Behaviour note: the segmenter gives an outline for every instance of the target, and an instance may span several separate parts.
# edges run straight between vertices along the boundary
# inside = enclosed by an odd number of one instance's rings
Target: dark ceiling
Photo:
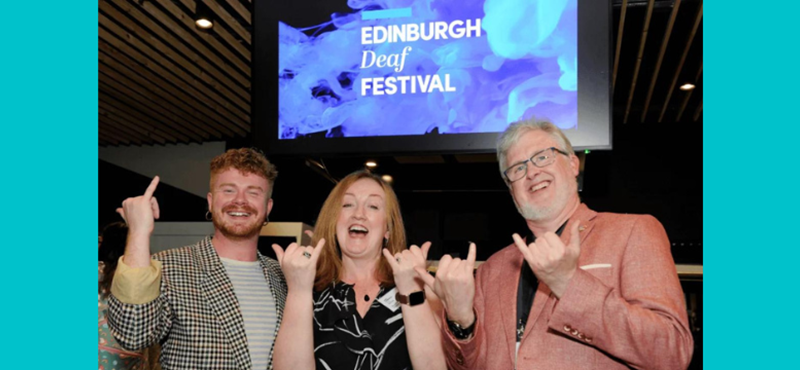
[[[100,0],[99,8],[99,146],[156,145],[244,139],[251,131],[251,104],[252,4],[249,0]],[[613,125],[665,123],[702,121],[702,0],[613,0]],[[211,12],[217,24],[209,31],[199,31],[193,23],[199,4],[201,9]],[[698,86],[694,91],[682,91],[677,87],[688,82]]]
[[[198,6],[195,0],[100,0],[99,8],[99,144],[103,146],[134,145],[152,145],[171,143],[196,143],[244,137],[250,132],[251,25],[251,2],[232,0],[225,1],[196,0],[215,15],[215,27],[207,33],[194,27],[194,17]]]

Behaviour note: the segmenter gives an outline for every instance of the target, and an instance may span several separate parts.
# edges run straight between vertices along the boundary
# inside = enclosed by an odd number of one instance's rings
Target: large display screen
[[[253,114],[254,133],[272,153],[314,154],[404,152],[477,152],[493,150],[497,134],[518,119],[534,117],[550,120],[564,130],[577,148],[610,148],[609,79],[609,3],[594,1],[561,0],[307,0],[286,2],[256,2]]]

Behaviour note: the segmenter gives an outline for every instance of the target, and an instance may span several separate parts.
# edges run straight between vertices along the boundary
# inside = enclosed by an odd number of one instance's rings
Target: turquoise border
[[[798,170],[796,155],[798,136],[800,69],[797,64],[799,4],[795,1],[780,1],[767,3],[738,1],[712,1],[704,9],[703,36],[704,54],[704,265],[704,363],[708,369],[772,369],[795,368],[799,328],[797,299],[800,250],[797,239],[798,222],[794,214],[797,208]]]
[[[93,369],[97,367],[96,352],[97,336],[95,315],[97,280],[96,254],[97,230],[97,100],[97,52],[98,3],[91,1],[3,1],[2,14],[3,35],[0,39],[0,124],[3,134],[0,152],[3,164],[0,192],[2,196],[2,273],[3,291],[0,317],[4,319],[3,369],[36,368],[62,368]]]
[[[6,338],[4,368],[64,367],[69,368],[94,368],[96,338],[94,313],[96,280],[94,245],[97,233],[97,2],[74,1],[14,2],[4,3],[4,36],[0,40],[0,120],[5,138],[0,150],[5,166],[0,188],[3,199],[3,250],[6,263],[0,273],[4,286],[2,313]],[[785,360],[796,351],[798,327],[795,302],[799,246],[788,235],[795,233],[798,225],[792,214],[797,207],[794,150],[798,134],[797,89],[800,84],[796,60],[798,3],[789,1],[764,3],[727,1],[709,3],[713,8],[704,7],[704,274],[704,367],[711,369],[748,368],[782,368],[796,361]]]

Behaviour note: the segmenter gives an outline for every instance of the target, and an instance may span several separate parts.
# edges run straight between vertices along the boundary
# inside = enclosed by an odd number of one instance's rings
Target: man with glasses
[[[435,278],[418,272],[441,299],[446,310],[442,341],[451,369],[621,369],[636,368],[659,369],[685,369],[692,358],[693,340],[689,327],[683,294],[671,254],[669,241],[661,224],[650,215],[629,215],[594,212],[579,200],[576,178],[579,172],[579,161],[569,141],[556,126],[549,122],[523,121],[511,125],[500,137],[497,151],[501,172],[519,212],[525,218],[528,228],[522,235],[513,234],[513,244],[496,253],[473,274],[475,246],[471,245],[467,260],[442,258]]]

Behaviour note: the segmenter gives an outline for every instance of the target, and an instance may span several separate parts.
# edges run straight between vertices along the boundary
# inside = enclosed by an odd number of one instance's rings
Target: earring
[[[388,240],[389,242],[388,238],[384,238],[383,242],[384,240],[383,246],[386,247],[388,246]]]
[[[265,221],[263,222],[262,227],[265,226],[267,226],[269,223],[269,217],[267,216]]]
[[[205,215],[205,219],[208,221],[211,221],[213,217],[210,211],[211,210],[207,211]]]

